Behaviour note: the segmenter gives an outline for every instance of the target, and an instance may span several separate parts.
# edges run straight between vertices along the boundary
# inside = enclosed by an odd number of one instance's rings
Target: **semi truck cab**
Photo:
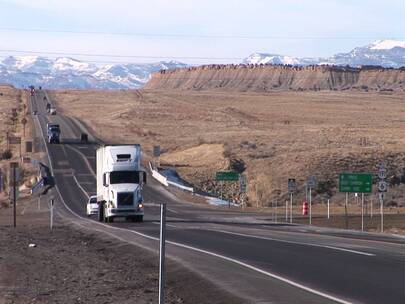
[[[142,191],[143,184],[146,183],[146,172],[140,169],[140,158],[141,154],[140,145],[129,145],[111,146],[100,147],[97,151],[97,200],[99,204],[99,221],[112,222],[114,218],[123,217],[128,220],[137,221],[143,221],[144,211]]]

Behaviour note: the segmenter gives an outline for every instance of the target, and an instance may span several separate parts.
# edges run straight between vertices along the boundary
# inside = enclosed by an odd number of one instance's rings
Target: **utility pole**
[[[11,198],[13,202],[13,226],[15,229],[16,225],[16,209],[17,193],[18,189],[17,184],[19,172],[18,174],[18,162],[11,162],[10,165],[10,189],[12,196]]]

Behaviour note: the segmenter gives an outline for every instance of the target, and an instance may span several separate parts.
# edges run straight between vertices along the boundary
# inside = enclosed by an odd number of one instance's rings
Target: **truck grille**
[[[117,198],[117,207],[128,206],[133,206],[134,202],[133,195],[133,193],[118,193]]]

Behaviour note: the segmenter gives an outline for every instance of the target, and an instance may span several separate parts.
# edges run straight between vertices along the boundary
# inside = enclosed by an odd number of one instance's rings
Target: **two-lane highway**
[[[144,189],[145,203],[145,223],[117,222],[109,225],[85,218],[85,205],[88,195],[95,193],[95,153],[98,143],[81,144],[78,140],[82,132],[90,132],[76,119],[60,115],[48,116],[45,110],[44,92],[38,91],[31,99],[33,109],[37,108],[39,113],[34,121],[39,136],[45,135],[48,120],[60,124],[62,132],[62,144],[44,144],[48,153],[62,203],[57,206],[60,216],[79,225],[155,251],[157,247],[159,204],[165,202],[168,206],[168,256],[226,290],[237,295],[249,303],[404,303],[405,299],[402,278],[405,268],[405,240],[389,237],[378,237],[368,234],[360,234],[320,229],[314,230],[310,227],[271,223],[266,215],[193,204],[178,199],[150,177]],[[95,139],[90,133],[90,141]]]

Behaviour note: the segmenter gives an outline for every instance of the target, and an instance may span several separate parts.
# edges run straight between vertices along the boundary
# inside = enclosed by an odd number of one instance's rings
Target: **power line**
[[[17,50],[13,49],[0,49],[0,53],[13,53],[30,54],[43,55],[41,54],[50,55],[75,56],[90,57],[99,57],[122,58],[126,58],[149,59],[171,59],[182,60],[180,59],[187,60],[239,60],[244,59],[239,57],[210,57],[188,56],[161,56],[139,55],[128,55],[106,54],[102,54],[80,53],[57,52],[43,51]]]
[[[276,35],[272,36],[237,35],[214,35],[192,34],[187,34],[175,33],[171,34],[155,33],[129,32],[94,31],[66,30],[55,30],[36,28],[23,28],[1,27],[0,31],[25,32],[54,33],[76,34],[91,35],[100,35],[123,36],[153,37],[191,38],[212,39],[233,39],[256,40],[388,40],[386,39],[398,40],[405,39],[405,37],[372,37],[336,36],[281,36]]]

